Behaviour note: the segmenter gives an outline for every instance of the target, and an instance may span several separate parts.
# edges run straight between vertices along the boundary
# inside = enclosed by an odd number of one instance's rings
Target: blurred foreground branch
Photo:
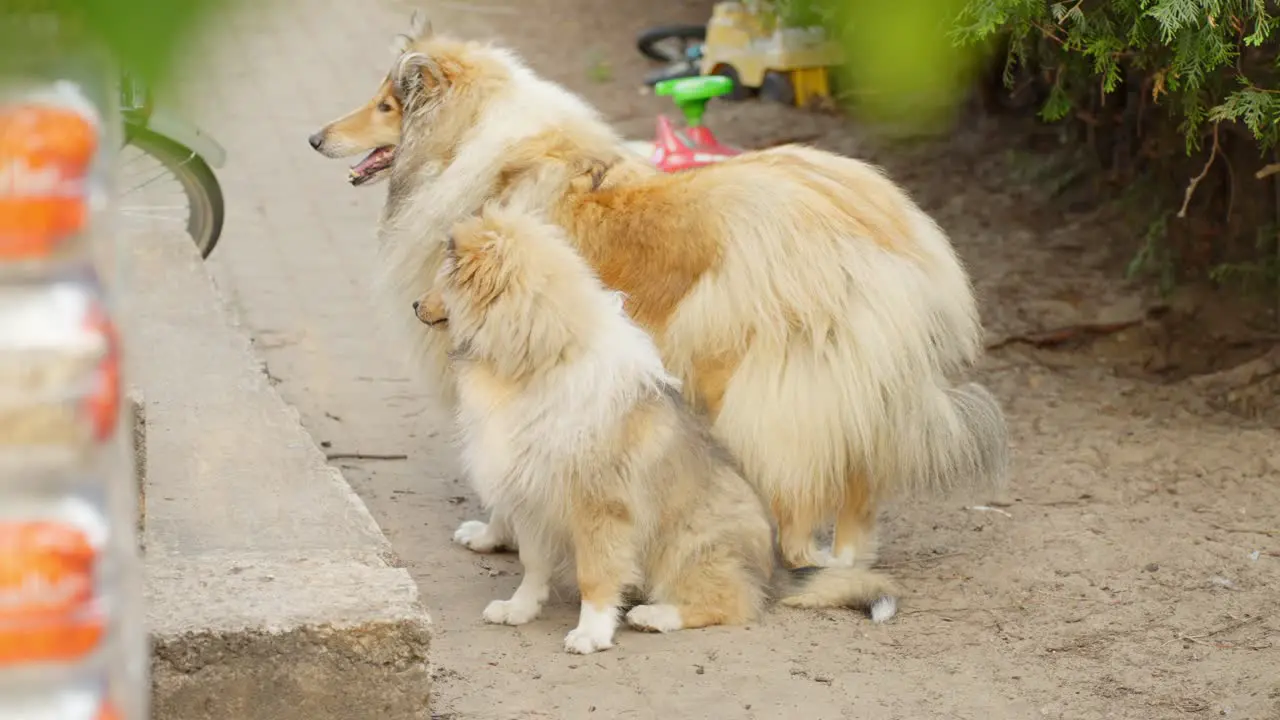
[[[119,63],[151,82],[163,80],[178,50],[199,27],[202,19],[233,0],[0,0],[0,72],[23,70],[47,61],[46,55],[59,54],[59,43],[75,42],[88,37],[102,43]]]

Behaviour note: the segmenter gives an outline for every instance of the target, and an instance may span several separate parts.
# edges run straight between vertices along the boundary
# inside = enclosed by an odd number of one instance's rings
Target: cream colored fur
[[[968,277],[943,231],[894,184],[868,164],[811,148],[785,147],[754,153],[697,171],[667,177],[634,162],[610,127],[579,97],[536,75],[505,49],[426,35],[412,39],[387,78],[403,99],[406,112],[379,237],[385,317],[400,324],[395,335],[409,342],[413,367],[451,404],[453,383],[443,340],[417,325],[406,308],[435,277],[449,228],[496,197],[513,198],[570,229],[570,239],[595,264],[587,245],[601,252],[633,242],[637,232],[653,232],[678,262],[683,248],[703,244],[711,263],[667,314],[645,319],[667,366],[696,404],[709,383],[697,364],[708,357],[730,357],[713,417],[715,433],[737,457],[778,520],[785,558],[791,565],[871,563],[875,556],[874,523],[878,502],[896,492],[941,492],[957,487],[992,487],[1005,481],[1008,435],[999,405],[983,387],[951,384],[950,375],[974,362],[981,352],[981,327]],[[490,524],[464,523],[455,539],[476,550],[491,551],[509,539],[500,514]],[[603,185],[574,190],[574,153],[607,164]],[[512,158],[535,152],[549,135],[568,145],[534,158],[531,172],[510,176]],[[811,546],[813,530],[836,516],[836,549],[824,555]],[[638,281],[656,287],[669,279],[656,269]],[[619,202],[591,215],[597,197]],[[618,214],[645,218],[629,225]]]

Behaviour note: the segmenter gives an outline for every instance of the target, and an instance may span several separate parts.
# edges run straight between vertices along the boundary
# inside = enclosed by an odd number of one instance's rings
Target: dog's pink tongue
[[[351,173],[355,176],[362,176],[368,173],[372,169],[376,169],[384,164],[384,156],[387,154],[388,148],[379,148],[372,151],[356,164],[351,167]]]

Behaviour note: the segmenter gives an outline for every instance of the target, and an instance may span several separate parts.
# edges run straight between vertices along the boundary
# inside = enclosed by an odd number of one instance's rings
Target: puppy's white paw
[[[495,600],[488,604],[483,613],[483,619],[490,624],[521,625],[529,622],[536,618],[540,612],[540,607],[535,604],[521,603],[514,600]]]
[[[497,537],[492,531],[488,523],[473,520],[463,522],[454,533],[453,541],[475,552],[482,553],[493,553],[511,543],[504,538]]]
[[[640,631],[665,633],[683,629],[683,624],[679,609],[672,605],[661,604],[657,605],[640,605],[631,609],[625,616],[626,622],[635,629]]]
[[[594,628],[588,628],[578,627],[568,633],[565,639],[565,650],[571,653],[582,654],[590,654],[602,650],[606,650],[613,647],[611,633],[604,635]]]

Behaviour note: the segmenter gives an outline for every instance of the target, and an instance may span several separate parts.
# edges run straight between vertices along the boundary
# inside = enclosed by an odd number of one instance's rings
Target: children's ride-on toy
[[[786,105],[805,107],[812,103],[829,104],[832,100],[831,69],[844,61],[841,44],[832,40],[824,26],[822,12],[779,13],[781,3],[762,0],[724,0],[714,4],[707,26],[681,25],[656,27],[642,33],[637,39],[637,48],[647,57],[667,64],[645,76],[645,85],[653,85],[667,79],[703,75],[725,76],[733,80],[734,88],[723,96],[728,100],[744,100],[756,96]]]
[[[843,54],[840,44],[831,40],[821,25],[802,27],[781,27],[776,15],[761,10],[759,2],[731,0],[715,3],[700,55],[701,71],[704,75],[722,75],[733,79],[736,87],[728,99],[743,100],[757,93],[764,99],[803,108],[816,99],[823,100],[831,97],[829,68],[842,64]]]
[[[727,95],[733,91],[734,85],[730,78],[719,76],[703,76],[665,80],[655,86],[656,95],[670,96],[685,117],[686,127],[678,130],[666,115],[658,116],[656,136],[654,142],[639,142],[627,143],[631,148],[647,158],[662,171],[671,172],[704,166],[740,154],[741,150],[722,144],[702,121],[708,101],[713,98]]]

